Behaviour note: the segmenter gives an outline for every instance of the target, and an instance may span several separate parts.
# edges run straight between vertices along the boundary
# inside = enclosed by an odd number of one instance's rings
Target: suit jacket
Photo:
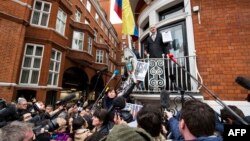
[[[145,49],[150,56],[148,57],[153,58],[162,58],[162,54],[166,54],[169,53],[168,47],[166,47],[170,44],[168,43],[164,44],[162,40],[162,34],[158,32],[157,32],[155,40],[153,41],[152,37],[150,35],[147,39],[147,47],[146,45]]]

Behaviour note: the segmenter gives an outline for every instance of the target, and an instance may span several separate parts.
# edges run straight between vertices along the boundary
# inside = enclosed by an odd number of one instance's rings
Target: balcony
[[[147,74],[143,82],[142,82],[133,89],[131,96],[137,101],[144,103],[146,102],[155,103],[155,102],[159,104],[160,94],[163,89],[167,91],[170,95],[170,99],[177,102],[183,93],[184,98],[193,97],[197,99],[203,99],[203,96],[199,92],[199,86],[196,80],[201,80],[197,69],[196,60],[196,56],[185,56],[183,57],[176,58],[176,64],[171,59],[165,58],[148,58],[137,60],[141,62],[146,62],[149,64],[147,70]]]

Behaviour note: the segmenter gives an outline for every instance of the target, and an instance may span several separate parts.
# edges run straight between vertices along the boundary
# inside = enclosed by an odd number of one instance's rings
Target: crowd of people
[[[54,110],[52,105],[47,105],[45,106],[43,102],[28,102],[25,98],[19,97],[16,103],[9,103],[4,105],[0,101],[0,122],[1,120],[0,137],[0,141],[30,141],[34,140],[39,141],[115,141],[156,141],[175,140],[180,141],[184,140],[207,141],[223,141],[223,124],[242,124],[226,109],[221,109],[221,113],[220,117],[209,105],[201,101],[193,99],[186,101],[180,111],[175,116],[173,113],[166,111],[162,112],[161,107],[150,105],[144,105],[137,114],[135,121],[129,112],[122,111],[126,102],[126,98],[117,95],[116,91],[112,88],[110,88],[103,97],[101,107],[97,108],[90,107],[94,104],[86,105],[83,107],[79,107],[77,102],[69,102],[58,105],[56,109]],[[240,109],[230,104],[230,108],[236,112],[240,116],[249,123],[249,120]]]

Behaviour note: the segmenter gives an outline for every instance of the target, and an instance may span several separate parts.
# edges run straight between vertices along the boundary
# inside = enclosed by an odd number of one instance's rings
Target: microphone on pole
[[[108,85],[111,81],[113,79],[114,79],[115,76],[119,74],[119,71],[118,70],[114,70],[113,74],[106,84],[102,91],[99,95],[92,107],[91,110],[92,112],[95,108],[96,110],[96,107],[99,101],[103,96],[103,94],[105,91]]]
[[[115,76],[119,74],[119,71],[117,70],[115,70],[109,81],[113,79]]]
[[[168,52],[167,57],[172,60],[175,64],[177,64],[177,60],[175,59],[173,54],[169,53]]]
[[[238,119],[241,123],[245,125],[250,125],[244,120],[235,112],[220,99],[214,92],[209,89],[208,88],[207,86],[203,84],[187,70],[182,67],[178,62],[177,64],[176,58],[175,60],[174,55],[169,53],[168,55],[167,53],[168,58],[170,59],[179,67],[186,73],[195,81],[205,89],[208,93],[208,95],[209,93],[211,97],[212,96],[216,102],[225,108]],[[248,81],[247,82],[245,78],[244,81],[243,80],[242,78],[239,79],[238,77],[238,82],[239,80],[240,84],[246,84]],[[246,83],[242,83],[244,82],[245,82]],[[248,88],[247,86],[246,88]]]
[[[67,96],[60,100],[56,102],[56,105],[62,105],[70,101],[76,97],[76,94],[71,94]]]
[[[246,89],[250,90],[250,80],[246,78],[239,76],[238,76],[235,81],[237,83],[241,86],[245,88]]]

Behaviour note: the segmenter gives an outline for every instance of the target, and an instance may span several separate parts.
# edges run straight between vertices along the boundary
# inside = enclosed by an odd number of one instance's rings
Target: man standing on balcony
[[[157,31],[156,27],[155,25],[151,25],[150,28],[150,35],[147,39],[146,45],[145,48],[145,55],[147,55],[149,54],[150,59],[151,58],[162,58],[162,54],[166,55],[167,54],[169,53],[169,48],[168,50],[169,43],[163,43],[162,36],[162,34],[158,32]]]
[[[162,34],[159,32],[157,32],[157,29],[155,25],[151,25],[150,28],[150,35],[147,39],[144,55],[149,55],[149,58],[162,58],[163,53],[165,58],[169,52],[169,48],[168,46],[170,45],[169,42],[164,44]],[[163,77],[162,78],[163,74],[149,74],[145,80],[146,87],[149,89],[161,89],[165,87],[166,89],[167,84],[165,84],[164,83],[164,79],[167,79]],[[160,68],[154,65],[153,66],[149,66],[149,69],[155,71],[152,72],[163,72],[161,71],[156,71]],[[164,69],[165,69],[165,76],[167,76],[166,61],[165,63],[165,68],[161,68]],[[149,80],[149,82],[146,81]],[[167,81],[166,81],[167,83],[169,82]],[[157,70],[153,70],[155,69]],[[164,86],[162,85],[164,84]]]

